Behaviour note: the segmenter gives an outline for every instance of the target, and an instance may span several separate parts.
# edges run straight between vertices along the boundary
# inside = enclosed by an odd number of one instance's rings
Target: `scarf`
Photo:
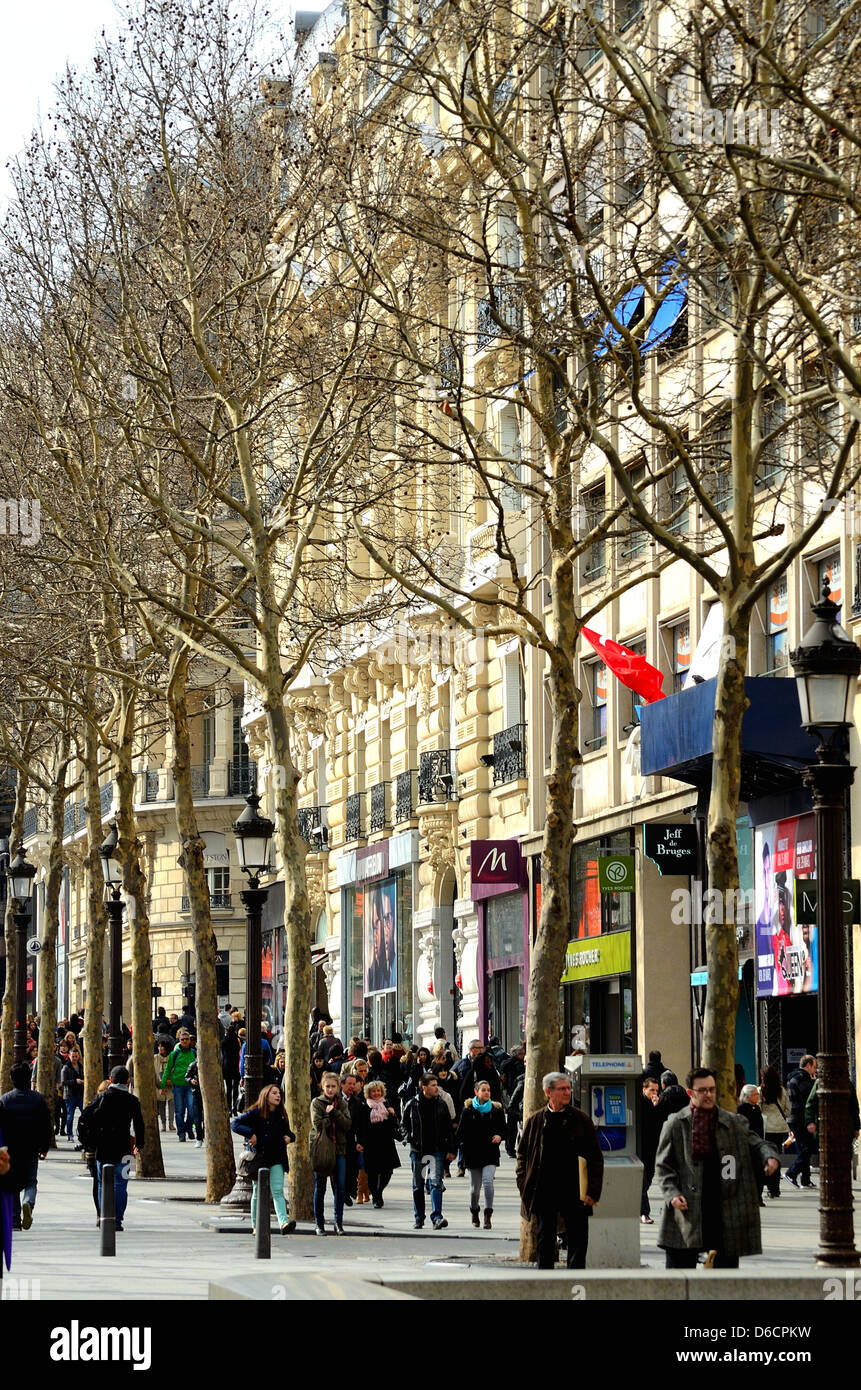
[[[384,1122],[389,1118],[385,1100],[379,1099],[370,1099],[367,1101],[370,1111],[370,1123],[374,1124]]]
[[[692,1159],[707,1159],[715,1154],[715,1133],[717,1121],[717,1108],[709,1110],[699,1107],[691,1106],[692,1120]]]
[[[483,1103],[474,1098],[472,1103],[475,1110],[482,1114],[489,1114],[492,1108],[492,1101],[488,1100]]]

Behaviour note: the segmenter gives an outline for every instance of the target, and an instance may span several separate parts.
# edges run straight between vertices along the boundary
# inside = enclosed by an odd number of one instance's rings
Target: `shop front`
[[[633,885],[633,840],[629,831],[608,837],[575,843],[572,858],[571,904],[574,929],[567,951],[565,969],[561,978],[561,1006],[566,1050],[573,1053],[620,1054],[633,1052],[634,1010],[632,979],[632,930],[635,908]],[[601,885],[601,863],[617,859],[631,866],[631,879],[613,887],[612,878]]]
[[[526,865],[517,840],[472,841],[470,854],[471,872],[471,895],[478,914],[478,957],[482,965],[479,975],[479,1030],[483,1041],[496,1034],[507,1051],[523,1042],[525,1022],[527,965],[529,957],[529,898]]]
[[[394,1033],[399,1033],[406,1044],[412,1041],[414,1031],[413,968],[413,909],[418,848],[418,836],[411,831],[342,855],[338,862],[338,876],[342,891],[344,1021],[345,1035],[367,1036],[377,1046]]]

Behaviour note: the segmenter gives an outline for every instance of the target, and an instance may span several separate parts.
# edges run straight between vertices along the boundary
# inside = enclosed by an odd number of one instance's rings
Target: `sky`
[[[3,7],[3,41],[0,45],[0,193],[5,200],[11,191],[4,165],[25,145],[40,108],[43,112],[50,108],[54,78],[63,71],[67,62],[79,67],[89,62],[101,29],[116,32],[116,14],[112,0],[7,0]]]
[[[117,14],[112,0],[4,0],[2,7],[3,32],[0,47],[0,199],[6,201],[11,191],[4,165],[24,147],[40,108],[43,113],[51,107],[54,80],[69,62],[74,66],[87,66],[103,27],[110,34],[117,31]],[[323,9],[322,0],[307,0],[300,8]],[[285,3],[284,10],[292,10],[293,6]]]

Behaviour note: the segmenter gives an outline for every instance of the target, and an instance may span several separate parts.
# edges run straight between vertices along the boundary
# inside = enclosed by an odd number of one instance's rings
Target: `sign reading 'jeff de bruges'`
[[[656,864],[662,874],[695,874],[697,862],[697,833],[694,825],[656,823],[647,823],[643,825],[644,854]]]

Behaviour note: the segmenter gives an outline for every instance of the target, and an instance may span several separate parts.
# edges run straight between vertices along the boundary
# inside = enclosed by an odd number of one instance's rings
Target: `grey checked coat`
[[[761,1254],[761,1245],[757,1167],[778,1156],[774,1148],[751,1131],[744,1117],[717,1107],[716,1142],[721,1164],[722,1219],[725,1253],[731,1257]],[[655,1178],[661,1186],[665,1203],[658,1240],[659,1247],[674,1249],[703,1249],[701,1196],[703,1162],[692,1158],[692,1115],[689,1107],[666,1120],[660,1136],[656,1159]],[[671,1202],[675,1196],[685,1196],[688,1208],[686,1212],[673,1208]]]

